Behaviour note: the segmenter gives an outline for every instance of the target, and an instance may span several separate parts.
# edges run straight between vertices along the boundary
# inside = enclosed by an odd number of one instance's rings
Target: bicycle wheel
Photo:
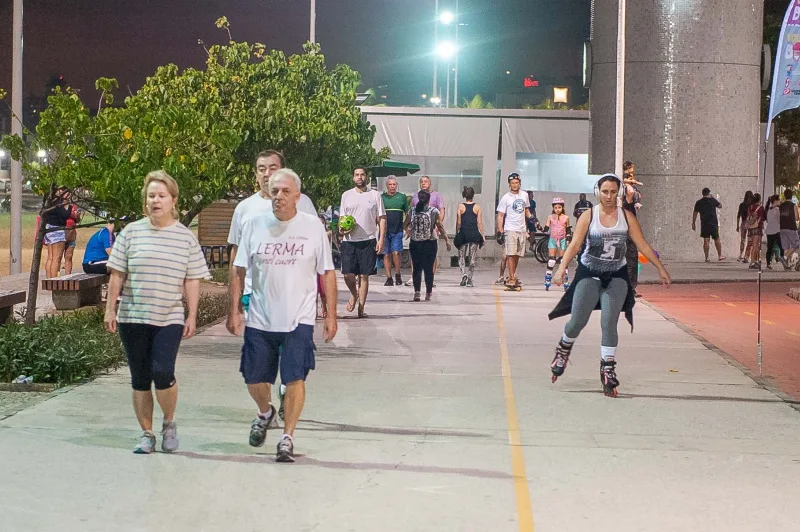
[[[536,251],[535,256],[538,262],[542,263],[546,263],[548,259],[548,253],[547,242],[548,242],[547,238],[542,238],[537,241],[536,247]]]

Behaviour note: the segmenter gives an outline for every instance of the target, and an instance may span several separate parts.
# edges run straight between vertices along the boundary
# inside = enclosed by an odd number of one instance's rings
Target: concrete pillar
[[[719,195],[724,207],[719,213],[724,252],[729,256],[738,254],[738,236],[735,232],[736,210],[746,189],[756,189],[759,172],[760,58],[762,40],[763,0],[657,0],[653,2],[627,2],[625,120],[624,157],[635,162],[639,180],[645,183],[640,220],[647,238],[662,255],[674,259],[703,260],[699,236],[691,232],[691,216],[694,204],[706,186]],[[597,174],[614,171],[614,154],[617,0],[592,0],[592,50],[590,172]]]

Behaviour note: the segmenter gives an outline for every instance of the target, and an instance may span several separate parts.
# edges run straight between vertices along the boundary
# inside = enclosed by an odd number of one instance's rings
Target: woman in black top
[[[457,214],[456,235],[454,239],[454,244],[459,250],[459,265],[462,275],[460,286],[473,287],[472,279],[474,271],[477,251],[485,242],[480,205],[474,204],[474,188],[465,186],[461,195],[466,201],[459,205]],[[468,257],[469,266],[465,265]]]
[[[736,228],[737,232],[740,232],[740,254],[738,260],[746,263],[749,255],[749,247],[748,243],[746,221],[749,208],[753,201],[753,192],[748,190],[744,196],[743,202],[739,205],[736,222]]]
[[[48,231],[44,236],[44,244],[47,249],[47,257],[45,267],[47,278],[57,277],[59,273],[61,264],[61,259],[64,254],[66,242],[66,236],[64,228],[70,216],[70,212],[63,204],[63,197],[67,190],[59,190],[56,195],[58,203],[42,215],[41,223],[45,224],[45,229],[58,228],[62,228],[52,231]]]

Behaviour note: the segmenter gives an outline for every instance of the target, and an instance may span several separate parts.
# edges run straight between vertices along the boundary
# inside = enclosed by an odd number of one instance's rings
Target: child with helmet
[[[545,225],[545,230],[549,230],[550,235],[548,243],[548,259],[547,268],[545,276],[545,289],[548,291],[552,281],[553,272],[553,268],[562,261],[564,253],[567,248],[567,236],[571,233],[570,218],[565,212],[565,201],[562,197],[557,197],[552,200],[552,213],[548,218]],[[569,288],[568,277],[568,269],[565,268],[564,286],[565,290]]]

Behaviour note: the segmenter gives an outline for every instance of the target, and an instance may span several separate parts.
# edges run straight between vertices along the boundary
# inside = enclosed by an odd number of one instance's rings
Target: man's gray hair
[[[397,177],[394,175],[390,175],[386,177],[386,182],[392,180],[396,182],[397,182]]]
[[[292,170],[287,168],[283,168],[278,170],[270,176],[268,186],[270,191],[277,180],[283,177],[291,178],[294,182],[299,193],[302,189],[302,185],[299,176]]]

